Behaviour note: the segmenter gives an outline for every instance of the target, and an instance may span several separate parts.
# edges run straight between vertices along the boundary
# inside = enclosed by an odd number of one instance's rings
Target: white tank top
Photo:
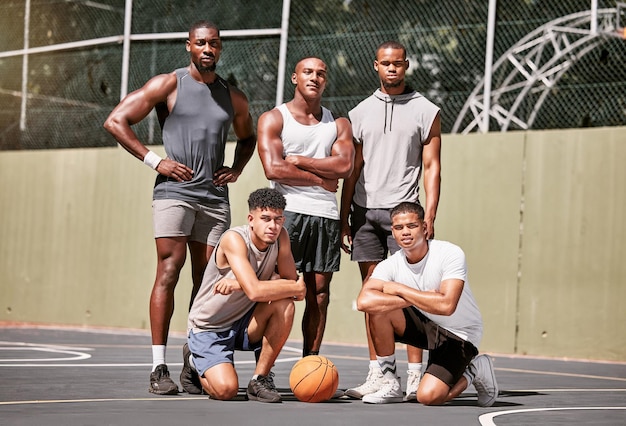
[[[322,107],[322,120],[314,125],[304,125],[295,120],[284,103],[277,107],[283,118],[283,128],[281,134],[281,138],[283,145],[283,156],[298,155],[313,158],[324,158],[330,156],[332,147],[337,137],[337,130],[334,118],[330,110]],[[286,185],[271,181],[271,186],[275,188],[286,197],[286,211],[338,220],[339,216],[336,193],[328,191],[319,186],[294,186]]]

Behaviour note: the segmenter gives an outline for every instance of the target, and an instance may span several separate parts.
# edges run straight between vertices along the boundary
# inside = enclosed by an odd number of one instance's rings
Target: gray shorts
[[[351,260],[359,262],[379,262],[387,258],[388,254],[392,254],[399,250],[399,248],[391,232],[391,224],[390,213],[391,209],[367,209],[352,203],[351,221],[352,247]]]
[[[152,202],[154,234],[155,238],[170,237],[189,237],[189,241],[196,241],[213,247],[217,244],[221,236],[230,226],[231,218],[229,204],[224,203],[205,205],[197,203],[171,199],[163,200],[159,199]]]
[[[251,343],[248,336],[248,327],[255,308],[253,306],[242,318],[235,322],[229,330],[219,332],[207,331],[203,331],[195,333],[191,330],[188,336],[188,345],[193,357],[194,364],[200,376],[204,375],[207,370],[216,365],[224,363],[234,364],[234,350],[253,351],[260,351],[262,345],[262,341]]]
[[[302,272],[335,272],[339,270],[341,253],[340,242],[340,222],[337,220],[285,211],[285,221],[284,226],[290,237],[292,253],[298,270]]]

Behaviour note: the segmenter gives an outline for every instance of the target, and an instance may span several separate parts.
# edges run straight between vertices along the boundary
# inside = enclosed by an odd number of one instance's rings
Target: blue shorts
[[[237,350],[260,352],[262,341],[251,343],[248,336],[248,326],[255,308],[253,307],[240,319],[234,323],[229,330],[217,332],[209,331],[196,332],[190,331],[188,337],[188,345],[193,357],[194,364],[200,376],[203,376],[207,370],[216,365],[223,363],[227,363],[234,364],[234,351]]]

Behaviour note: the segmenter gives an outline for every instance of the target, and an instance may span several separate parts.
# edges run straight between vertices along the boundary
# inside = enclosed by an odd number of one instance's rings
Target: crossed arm
[[[400,283],[371,278],[363,286],[357,299],[357,310],[369,313],[383,313],[407,307],[412,305],[423,311],[428,313],[447,316],[452,315],[455,311],[463,289],[464,281],[459,279],[450,279],[442,281],[438,291],[420,291]]]
[[[234,291],[243,291],[250,300],[257,302],[268,302],[281,299],[290,298],[297,300],[304,300],[306,289],[303,278],[298,276],[290,247],[290,242],[287,232],[283,229],[280,236],[280,247],[277,262],[278,272],[281,277],[280,279],[263,281],[259,280],[248,259],[248,249],[242,237],[233,231],[225,233],[217,250],[217,263],[219,267],[230,266],[237,280],[223,280],[216,284],[215,291],[224,294],[228,294]]]
[[[283,157],[283,145],[280,137],[283,125],[282,116],[278,110],[274,109],[263,114],[258,120],[258,150],[267,178],[280,183],[295,186],[321,186],[329,191],[336,192],[338,179],[348,177],[352,171],[354,163],[354,148],[352,142],[352,133],[349,121],[344,118],[337,118],[335,122],[337,127],[337,138],[332,147],[330,156],[323,158],[313,158],[301,156],[293,156]]]

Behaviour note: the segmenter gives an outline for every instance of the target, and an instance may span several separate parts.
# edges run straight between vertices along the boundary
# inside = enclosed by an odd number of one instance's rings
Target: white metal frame
[[[494,117],[503,133],[513,126],[523,129],[530,129],[538,112],[550,91],[568,69],[590,51],[607,41],[609,37],[623,37],[623,28],[619,26],[621,14],[626,7],[626,3],[618,3],[617,8],[597,9],[593,0],[591,10],[568,15],[552,21],[538,28],[524,37],[500,57],[491,68],[486,60],[486,75],[473,90],[459,114],[451,132],[466,134],[474,130],[488,131],[489,120]],[[528,93],[539,94],[530,112],[525,116],[518,115],[518,109]],[[491,88],[492,74],[500,76],[498,88]],[[466,115],[473,118],[465,127],[461,128]]]
[[[126,0],[125,7],[124,33],[120,35],[32,48],[29,45],[30,19],[30,0],[26,0],[24,18],[24,42],[23,49],[0,52],[0,58],[23,56],[22,75],[20,128],[23,132],[26,128],[26,116],[27,100],[30,96],[27,90],[28,84],[28,56],[34,54],[111,44],[123,44],[123,54],[120,99],[126,96],[128,89],[128,80],[130,56],[130,46],[132,41],[185,39],[189,36],[187,32],[180,32],[148,34],[131,34],[132,10],[132,0]],[[280,36],[276,94],[276,106],[283,102],[288,33],[288,26],[291,0],[283,0],[281,28],[232,30],[222,30],[220,34],[222,38],[270,36]]]

